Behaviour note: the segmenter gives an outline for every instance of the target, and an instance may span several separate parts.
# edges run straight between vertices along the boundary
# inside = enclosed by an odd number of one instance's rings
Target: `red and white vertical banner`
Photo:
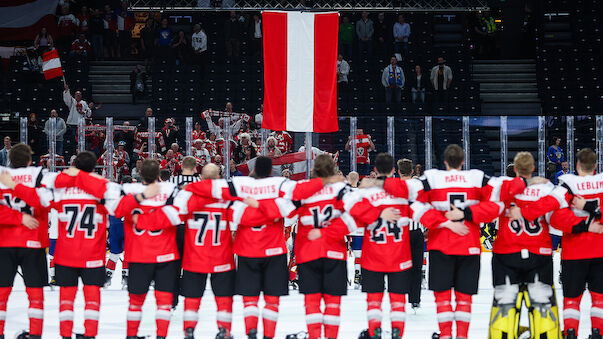
[[[47,28],[49,34],[56,38],[56,21],[55,14],[59,0],[2,0],[0,3],[0,40],[4,41],[33,40],[43,27]]]
[[[324,133],[338,131],[337,116],[337,80],[336,76],[339,14],[335,12],[322,13],[300,12],[284,12],[264,11],[262,17],[263,28],[264,74],[264,107],[262,127],[268,129],[301,132],[313,132]]]

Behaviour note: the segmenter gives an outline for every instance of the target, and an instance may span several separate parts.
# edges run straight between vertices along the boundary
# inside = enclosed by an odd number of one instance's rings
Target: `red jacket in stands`
[[[230,182],[222,179],[201,181],[187,185],[186,190],[202,196],[226,200],[240,200],[247,197],[252,197],[260,201],[282,197],[291,200],[300,200],[308,197],[323,188],[322,179],[316,179],[297,182],[289,180],[283,177],[272,177],[260,179],[249,177],[233,177]],[[284,237],[283,220],[278,219],[257,227],[240,227],[236,234],[234,242],[234,252],[238,255],[248,257],[266,257],[286,254],[287,250]]]
[[[603,258],[603,234],[596,234],[587,231],[588,226],[594,219],[589,212],[570,207],[574,196],[581,196],[589,202],[593,209],[599,209],[603,195],[603,174],[580,176],[572,174],[566,174],[559,177],[559,185],[547,196],[521,209],[523,217],[528,220],[533,220],[551,211],[555,211],[551,217],[551,226],[563,232],[563,250],[561,254],[563,260],[572,260],[596,258]],[[580,228],[579,233],[576,228]]]
[[[370,164],[369,152],[370,148],[370,141],[366,133],[361,135],[356,135],[356,162],[359,164]]]
[[[52,179],[48,180],[47,188],[31,188],[19,185],[14,192],[27,201],[31,202],[35,208],[52,208],[58,211],[58,233],[57,244],[53,261],[57,264],[72,267],[92,268],[103,267],[106,254],[107,212],[105,208],[105,202],[121,199],[121,188],[117,184],[109,183],[103,199],[98,199],[76,186],[77,178],[61,173],[55,176],[49,175]],[[52,197],[52,201],[47,201],[39,196],[43,190]],[[80,171],[80,180],[85,181],[90,175],[86,173]],[[128,208],[134,208],[136,204],[130,204]],[[51,190],[52,186],[57,188]]]
[[[236,231],[237,227],[246,227],[259,226],[274,219],[282,218],[281,210],[273,208],[277,202],[270,200],[263,201],[262,209],[249,207],[240,201],[228,202],[202,197],[187,191],[180,191],[174,200],[174,204],[179,210],[182,220],[186,222],[186,228],[182,268],[188,271],[202,273],[218,273],[235,269],[232,232]],[[288,214],[294,209],[293,204],[289,203],[289,208],[282,209]],[[279,198],[281,206],[286,206],[287,202]]]
[[[351,191],[348,185],[340,181],[339,183],[325,185],[322,189],[310,197],[300,200],[301,206],[296,212],[299,216],[299,220],[295,246],[295,252],[296,262],[299,264],[323,258],[342,260],[346,260],[347,247],[345,241],[345,235],[353,231],[357,228],[354,219],[347,213],[345,213],[344,204],[345,195],[349,195]],[[331,227],[340,227],[341,223],[333,224],[333,221],[341,218],[344,225],[348,225],[342,231],[339,237],[323,236],[313,241],[308,240],[308,233],[315,228],[329,230],[330,233],[337,232]]]
[[[39,227],[32,230],[22,226],[14,226],[17,220],[3,221],[0,225],[0,247],[41,248],[45,248],[49,246],[48,228],[48,214],[49,210],[45,208],[35,208],[28,204],[16,195],[14,191],[0,184],[0,192],[4,198],[0,200],[0,204],[8,207],[16,211],[34,216],[39,221]],[[9,171],[13,180],[18,186],[33,187],[42,187],[44,175],[41,167],[10,168],[2,167],[0,172]],[[53,197],[44,192],[41,197],[46,203]]]
[[[410,250],[409,223],[411,221],[409,204],[407,199],[392,196],[381,188],[372,188],[355,190],[354,194],[359,196],[349,208],[349,212],[360,225],[365,228],[363,239],[361,262],[361,267],[375,272],[394,272],[406,270],[412,267],[412,262]],[[380,217],[381,212],[388,207],[399,209],[401,217],[396,224],[384,221]]]
[[[292,147],[293,143],[292,137],[287,132],[283,131],[274,131],[273,135],[277,141],[276,147],[281,151],[282,155],[283,154],[291,152]]]
[[[442,228],[441,224],[449,220],[444,217],[444,212],[450,210],[451,203],[462,210],[476,204],[486,197],[490,196],[486,192],[482,193],[482,189],[487,183],[487,178],[481,170],[460,171],[454,170],[447,171],[432,169],[425,171],[424,175],[419,179],[422,186],[416,200],[411,206],[413,219],[424,225],[429,231],[427,245],[427,250],[437,250],[449,255],[477,255],[481,254],[480,233],[480,224],[465,220],[465,224],[469,227],[469,234],[462,236],[456,234],[447,228]],[[414,185],[417,181],[413,179],[405,181],[394,178],[387,178],[383,188],[394,196],[403,197],[408,197],[408,185]]]

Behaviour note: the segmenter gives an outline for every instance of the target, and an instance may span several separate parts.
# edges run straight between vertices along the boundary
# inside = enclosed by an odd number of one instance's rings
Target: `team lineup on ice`
[[[422,177],[412,177],[412,166],[383,152],[375,158],[376,178],[344,178],[330,154],[316,156],[310,180],[296,181],[272,176],[272,159],[258,156],[252,176],[220,180],[220,169],[211,163],[203,167],[200,180],[180,186],[159,180],[159,164],[155,159],[144,160],[141,169],[142,183],[114,183],[93,173],[97,157],[87,150],[76,155],[74,166],[60,173],[49,173],[31,165],[31,151],[28,145],[16,144],[9,155],[12,168],[0,168],[0,188],[2,192],[0,239],[1,267],[7,272],[0,280],[0,325],[3,335],[34,339],[42,337],[86,338],[198,337],[265,339],[278,338],[403,338],[577,338],[578,333],[596,339],[603,319],[599,241],[603,230],[599,200],[603,193],[600,175],[595,175],[596,154],[588,148],[577,153],[577,174],[562,175],[558,187],[540,177],[533,177],[534,159],[529,152],[518,152],[506,176],[489,178],[481,170],[461,170],[466,155],[459,145],[449,145],[444,152],[445,170],[427,170]],[[123,220],[124,256],[121,262],[129,264],[125,290],[120,289],[120,274],[108,274],[105,266],[108,215]],[[433,293],[421,288],[422,247],[418,261],[413,256],[411,235],[419,222],[425,230],[427,249],[426,285]],[[49,276],[60,291],[48,288],[47,254],[49,210],[57,209],[58,231]],[[292,247],[285,243],[284,219],[297,218]],[[347,259],[349,234],[362,236],[362,247],[353,246],[357,261]],[[553,251],[552,234],[563,234],[561,255]],[[492,252],[481,253],[484,235]],[[498,221],[497,230],[479,225]],[[290,291],[290,280],[296,281],[296,288]],[[80,277],[84,288],[77,292]]]

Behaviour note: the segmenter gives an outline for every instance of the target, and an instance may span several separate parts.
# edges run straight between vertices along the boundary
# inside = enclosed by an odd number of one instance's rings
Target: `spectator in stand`
[[[193,53],[193,63],[200,67],[201,75],[203,76],[205,66],[206,62],[207,46],[207,35],[198,23],[193,26],[193,32],[191,42]]]
[[[136,99],[140,96],[145,97],[147,92],[147,87],[146,83],[148,79],[148,76],[145,67],[142,65],[137,65],[137,67],[131,72],[130,77],[130,84],[132,96],[132,103],[136,105]]]
[[[58,28],[57,45],[58,48],[63,51],[67,50],[70,45],[70,43],[74,40],[78,25],[78,22],[76,18],[73,14],[69,12],[69,4],[64,4],[61,8],[61,14],[59,17],[57,25]]]
[[[229,19],[226,20],[224,27],[224,32],[226,52],[228,58],[233,58],[238,59],[240,52],[241,28],[241,23],[237,16],[235,11],[231,11]]]
[[[344,59],[342,54],[339,54],[337,64],[337,81],[338,93],[342,100],[342,102],[346,102],[348,99],[348,76],[350,71],[350,67],[348,63]]]
[[[56,153],[63,156],[63,137],[66,132],[67,128],[64,119],[60,118],[56,110],[52,109],[50,113],[50,118],[54,118],[56,119],[56,134],[55,138],[56,146]],[[50,135],[50,127],[51,129],[50,119],[45,122],[44,128],[44,132],[47,136],[48,142],[50,145],[51,140],[49,139]]]
[[[271,136],[267,138],[266,145],[266,156],[271,157],[278,157],[282,156],[282,152],[281,151],[277,146],[277,141],[275,137]]]
[[[139,159],[137,161],[136,159],[136,164],[131,173],[132,177],[135,181],[140,182],[142,181],[140,174],[140,172],[142,165],[143,160]]]
[[[182,161],[184,157],[184,156],[180,151],[180,146],[176,143],[172,143],[170,147],[174,155],[178,161]]]
[[[128,1],[121,1],[121,7],[115,11],[116,25],[118,36],[118,46],[117,53],[118,57],[126,58],[130,56],[131,36],[131,32],[134,27],[135,21],[134,14],[128,10]]]
[[[105,51],[104,54],[107,57],[113,58],[117,56],[117,40],[116,31],[117,27],[116,18],[114,13],[109,4],[104,5],[103,20],[103,39]]]
[[[3,143],[4,147],[0,152],[0,166],[3,166],[8,167],[10,164],[9,158],[8,156],[10,151],[12,147],[11,139],[9,136],[5,136],[3,140]]]
[[[353,53],[353,45],[355,29],[353,24],[349,22],[349,17],[344,15],[342,19],[342,23],[339,26],[339,41],[340,45],[339,48],[342,55],[349,60],[351,60]]]
[[[561,164],[561,170],[556,173],[552,181],[553,184],[558,185],[559,181],[558,179],[561,175],[568,174],[569,172],[568,162],[567,161],[563,161]]]
[[[213,160],[212,162],[217,165],[220,169],[220,174],[223,175],[224,171],[224,167],[222,163],[222,156],[220,155],[216,155]]]
[[[87,58],[89,52],[91,48],[90,44],[83,33],[79,33],[77,39],[73,41],[70,53],[69,52],[70,57],[85,58],[83,59]]]
[[[126,150],[126,142],[124,141],[119,141],[117,144],[117,148],[115,151],[115,158],[118,160],[123,160],[128,167],[130,164],[130,158],[129,154]]]
[[[385,88],[386,103],[389,104],[392,102],[392,96],[395,103],[401,102],[401,91],[405,83],[405,79],[403,71],[401,67],[397,65],[397,60],[395,56],[390,57],[390,65],[384,68],[381,79],[382,84]]]
[[[233,176],[243,176],[243,173],[240,171],[238,169],[234,160],[231,159],[230,162],[230,175]]]
[[[47,29],[46,27],[42,27],[40,31],[36,36],[35,40],[34,41],[34,48],[39,52],[37,53],[41,55],[44,53],[52,49],[54,45],[53,39],[51,35],[47,33]]]
[[[135,131],[133,130],[116,130],[114,140],[117,142],[121,142],[121,141],[125,142],[125,149],[128,154],[131,154],[133,150],[134,140]],[[124,123],[123,121],[123,126],[128,127],[130,127],[130,123],[129,121],[125,121]]]
[[[145,60],[145,67],[150,67],[151,62],[153,55],[153,47],[155,39],[157,35],[156,29],[155,27],[155,23],[152,17],[148,17],[145,27],[140,31],[140,43],[142,54]]]
[[[374,32],[373,21],[367,17],[369,12],[363,11],[361,15],[361,19],[357,21],[356,26],[356,33],[358,37],[359,53],[362,57],[366,51],[368,59],[372,59],[372,41]]]
[[[168,25],[168,18],[163,18],[160,26],[157,31],[157,36],[155,40],[155,46],[157,47],[156,54],[158,58],[166,60],[170,59],[171,50],[170,45],[172,41],[172,33],[170,28]]]
[[[92,46],[94,54],[96,60],[104,60],[104,48],[103,44],[104,26],[104,21],[101,15],[100,9],[92,9],[92,14],[89,20],[89,31],[92,42]]]
[[[418,178],[422,176],[424,172],[423,170],[423,166],[420,164],[416,164],[414,168],[414,177]]]
[[[254,117],[254,121],[257,129],[261,128],[262,123],[263,119],[263,104],[261,104],[259,113],[257,113]]]
[[[201,140],[205,140],[206,138],[206,134],[201,128],[201,123],[197,121],[196,123],[195,121],[194,127],[192,133],[192,140],[201,139]]]
[[[263,49],[262,42],[263,35],[262,28],[262,21],[259,14],[254,14],[253,19],[250,26],[251,30],[250,34],[252,43],[251,44],[252,51],[255,56],[262,56],[262,47]]]
[[[138,127],[138,131],[142,132],[143,131],[147,131],[148,127],[148,118],[153,116],[153,110],[151,107],[147,107],[144,114],[144,117],[141,117],[137,126]]]
[[[30,113],[28,117],[27,129],[28,141],[33,153],[33,157],[38,160],[43,151],[43,143],[42,133],[43,129],[40,124],[35,113]]]
[[[165,158],[161,161],[160,166],[163,169],[167,169],[171,172],[170,173],[171,176],[175,175],[181,170],[180,163],[176,157],[175,156],[172,150],[171,149],[166,152]]]
[[[87,6],[83,5],[82,7],[81,5],[80,13],[78,13],[76,17],[78,25],[77,29],[78,33],[82,33],[86,35],[87,36],[89,32],[90,14]]]
[[[199,139],[195,139],[194,142],[193,150],[193,154],[199,161],[201,165],[205,165],[207,163],[211,162],[211,155],[209,151],[206,147],[206,143]]]
[[[291,136],[288,132],[284,131],[275,131],[270,135],[273,136],[277,141],[277,147],[281,152],[282,154],[286,154],[291,152],[292,151],[293,141]]]
[[[400,53],[403,57],[404,60],[408,54],[408,39],[411,33],[410,24],[406,23],[403,15],[398,15],[398,21],[394,24],[393,28],[394,46],[394,53]]]
[[[547,154],[548,162],[555,164],[556,169],[555,172],[562,171],[562,164],[565,160],[565,158],[563,150],[560,146],[561,142],[561,138],[557,137],[553,137],[551,146],[548,149]]]
[[[438,57],[438,65],[432,68],[430,77],[433,87],[435,91],[435,101],[438,103],[448,103],[448,90],[450,87],[453,76],[450,66],[445,65],[445,59],[442,57]]]
[[[374,34],[375,48],[378,60],[379,61],[384,62],[389,54],[391,56],[391,42],[392,38],[391,31],[391,26],[385,20],[385,14],[382,12],[378,14],[378,18],[374,25]]]
[[[173,143],[177,143],[180,137],[179,126],[175,125],[175,121],[171,118],[167,118],[164,122],[164,126],[161,131],[162,135],[163,133],[163,138],[166,145],[172,145]]]
[[[251,141],[250,135],[247,133],[241,133],[239,136],[239,144],[236,148],[234,154],[234,159],[237,164],[243,163],[257,156],[255,146]]]
[[[425,103],[425,97],[426,89],[429,83],[429,81],[426,76],[423,75],[422,70],[420,65],[416,65],[413,73],[409,80],[411,90],[412,98],[412,103],[418,103],[416,102]]]
[[[356,156],[357,172],[361,175],[367,175],[370,170],[370,163],[369,152],[373,151],[375,150],[375,146],[372,140],[372,137],[368,134],[364,134],[363,129],[357,129],[356,133]],[[345,150],[351,151],[351,137],[348,137],[348,140],[345,146]]]
[[[81,91],[75,91],[74,96],[71,95],[68,85],[64,83],[64,88],[63,99],[65,104],[69,110],[69,113],[67,121],[67,131],[65,135],[68,144],[67,151],[74,152],[75,148],[75,138],[79,117],[81,116],[85,118],[91,118],[92,113],[87,103],[83,100]]]
[[[176,57],[176,65],[184,64],[188,64],[190,60],[191,46],[187,39],[183,30],[179,30],[173,40],[171,46],[174,52],[174,56]]]

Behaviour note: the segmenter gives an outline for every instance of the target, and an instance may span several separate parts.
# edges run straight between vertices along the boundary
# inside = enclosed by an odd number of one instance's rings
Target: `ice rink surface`
[[[126,320],[126,313],[128,305],[128,293],[121,290],[121,274],[118,266],[111,287],[102,290],[101,302],[99,339],[125,338]],[[473,339],[487,339],[487,330],[493,291],[491,284],[490,253],[483,253],[479,294],[474,296],[470,334]],[[350,289],[348,295],[342,298],[341,325],[338,338],[345,339],[356,339],[360,331],[367,328],[365,295],[358,290]],[[423,289],[421,307],[415,315],[408,304],[405,338],[431,338],[431,334],[437,330],[436,311],[432,292]],[[279,319],[276,338],[282,339],[288,334],[305,330],[305,318],[302,295],[292,290],[289,296],[281,298]],[[27,309],[28,302],[22,280],[18,277],[8,303],[5,338],[12,338],[20,331],[28,328]],[[215,320],[216,306],[208,284],[208,288],[203,299],[199,315],[199,322],[195,334],[196,338],[214,338],[217,331]],[[59,323],[58,319],[59,299],[58,287],[53,290],[45,288],[45,317],[43,338],[59,338]],[[155,309],[155,301],[152,291],[148,295],[143,311],[143,315],[139,335],[154,337],[155,331],[154,313]],[[235,297],[233,313],[233,338],[245,339],[241,297]],[[183,297],[173,313],[168,338],[182,338]],[[589,316],[590,296],[586,292],[582,302],[580,338],[586,338],[590,332],[590,320]],[[74,332],[83,334],[83,297],[80,286],[75,305],[75,317]],[[385,296],[383,307],[383,329],[389,333],[389,304]],[[559,254],[555,252],[555,282],[558,282],[559,266]],[[562,311],[562,293],[557,285],[557,299]],[[527,325],[527,314],[523,314],[521,323]],[[353,263],[349,261],[349,270],[353,273]]]

